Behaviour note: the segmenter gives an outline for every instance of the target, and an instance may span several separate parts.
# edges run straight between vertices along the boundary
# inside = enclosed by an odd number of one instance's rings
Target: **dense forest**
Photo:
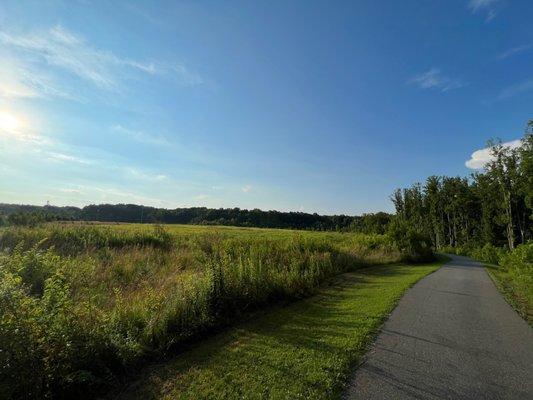
[[[423,185],[418,183],[409,188],[399,189],[391,196],[396,208],[397,218],[396,224],[404,224],[429,238],[436,249],[455,248],[476,248],[487,246],[504,247],[512,251],[517,245],[527,243],[533,237],[533,222],[532,218],[533,200],[533,120],[528,123],[520,148],[509,148],[497,142],[489,142],[492,158],[485,166],[484,171],[475,173],[470,178],[438,176],[430,176]]]
[[[40,222],[55,221],[87,221],[110,222],[179,224],[222,225],[248,227],[277,228],[328,231],[351,231],[365,233],[384,233],[392,215],[382,212],[357,216],[336,215],[330,216],[298,212],[263,211],[258,209],[248,210],[236,208],[228,208],[212,209],[203,207],[168,209],[150,207],[131,204],[112,204],[90,205],[82,208],[70,207],[43,206],[0,204],[0,224],[13,225],[35,225]]]

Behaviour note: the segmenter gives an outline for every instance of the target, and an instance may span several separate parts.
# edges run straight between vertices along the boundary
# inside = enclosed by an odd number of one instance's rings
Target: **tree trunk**
[[[453,242],[452,227],[452,223],[450,220],[450,214],[448,213],[446,213],[446,218],[448,221],[448,242],[450,246],[453,246]]]
[[[514,229],[513,218],[511,200],[511,196],[509,192],[508,192],[506,197],[507,197],[506,205],[507,227],[506,229],[508,244],[510,250],[514,250]]]

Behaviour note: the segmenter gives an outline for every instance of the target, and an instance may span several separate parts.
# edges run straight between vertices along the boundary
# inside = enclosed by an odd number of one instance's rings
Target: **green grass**
[[[525,288],[521,285],[516,285],[512,276],[508,271],[501,267],[494,265],[485,265],[486,269],[496,286],[510,305],[533,327],[533,287],[530,285]]]
[[[444,260],[426,265],[400,265],[374,266],[338,276],[330,285],[320,290],[317,295],[283,308],[274,309],[203,342],[186,352],[165,363],[148,368],[119,395],[113,396],[123,400],[141,399],[319,399],[338,398],[350,373],[361,359],[377,331],[406,289],[423,277],[437,269]]]
[[[482,258],[480,260],[492,265],[486,265],[486,269],[496,285],[506,299],[529,324],[533,326],[533,242],[517,246],[513,251],[507,252],[501,252],[495,261],[500,265],[494,266],[495,262]]]
[[[160,359],[176,349],[238,322],[253,312],[311,296],[327,281],[340,274],[368,265],[397,262],[403,256],[388,236],[344,233],[213,227],[172,226],[164,227],[129,224],[48,224],[33,228],[0,228],[0,363],[3,367],[0,377],[0,392],[8,398],[40,399],[45,398],[92,398],[150,360]]]

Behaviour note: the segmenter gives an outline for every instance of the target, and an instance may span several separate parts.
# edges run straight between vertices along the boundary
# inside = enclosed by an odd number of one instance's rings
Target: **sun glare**
[[[0,111],[0,130],[2,130],[6,131],[10,133],[16,132],[18,130],[22,127],[22,124],[19,118],[18,118],[14,115],[10,113],[2,111]]]
[[[25,131],[26,125],[25,120],[19,116],[11,112],[3,110],[0,110],[0,135],[6,135],[10,137],[14,137],[21,138],[27,136]]]

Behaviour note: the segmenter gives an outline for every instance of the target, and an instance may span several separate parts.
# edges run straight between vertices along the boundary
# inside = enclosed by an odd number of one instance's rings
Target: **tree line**
[[[512,250],[518,245],[526,243],[533,238],[533,119],[527,125],[520,147],[514,148],[503,146],[501,142],[489,141],[491,159],[485,166],[483,171],[475,173],[468,177],[430,176],[423,184],[417,183],[409,188],[397,189],[391,197],[396,209],[397,220],[429,238],[434,248],[441,249],[448,247],[465,247],[474,248],[489,245],[503,247]]]
[[[392,224],[393,215],[382,212],[358,216],[336,215],[323,215],[300,212],[263,211],[258,209],[249,210],[237,208],[214,208],[197,207],[168,209],[129,204],[103,204],[86,206],[82,208],[7,204],[0,204],[0,224],[19,225],[33,225],[48,221],[81,221],[218,225],[250,227],[296,229],[325,231],[347,231],[367,233],[389,233],[400,241],[412,242],[408,238],[415,238],[418,244],[424,237],[434,249],[467,247],[478,248],[488,244],[513,250],[517,245],[528,242],[533,236],[533,119],[527,125],[520,147],[511,148],[494,141],[488,143],[492,157],[483,170],[466,177],[431,176],[423,183],[417,183],[408,188],[397,189],[391,197],[396,209],[396,215]]]
[[[264,211],[257,209],[249,210],[237,208],[223,208],[215,209],[200,207],[168,209],[129,204],[110,204],[90,205],[82,208],[72,207],[40,206],[7,204],[0,204],[0,223],[11,225],[35,225],[42,222],[55,221],[86,221],[140,223],[187,224],[212,225],[222,225],[246,227],[277,228],[328,231],[352,231],[366,233],[384,233],[391,218],[391,214],[381,212],[373,214],[365,214],[361,216],[333,215],[323,215],[299,212]]]

